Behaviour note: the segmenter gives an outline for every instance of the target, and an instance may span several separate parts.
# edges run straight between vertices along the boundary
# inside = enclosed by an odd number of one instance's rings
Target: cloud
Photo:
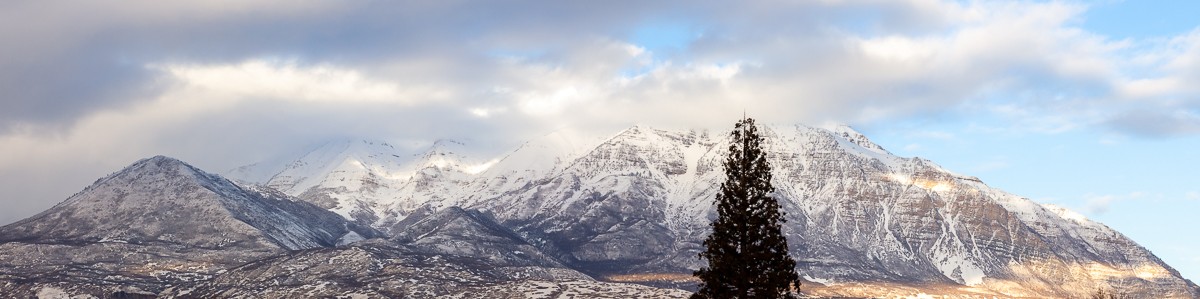
[[[325,101],[342,102],[384,102],[409,105],[414,105],[424,102],[443,100],[450,97],[454,92],[451,87],[413,83],[401,84],[378,78],[369,78],[355,70],[328,65],[300,66],[293,62],[252,60],[239,63],[222,65],[168,65],[151,67],[171,75],[186,89],[195,89],[210,92],[213,99],[260,98],[288,101],[315,102]]]
[[[1189,199],[1190,200],[1200,200],[1200,192],[1196,191],[1191,191],[1186,193],[1185,198]]]
[[[1121,113],[1110,119],[1108,123],[1122,131],[1139,136],[1163,137],[1174,136],[1180,136],[1200,134],[1200,115],[1195,111],[1180,110],[1172,111],[1137,109]]]
[[[81,87],[63,88],[53,80],[29,85],[48,91],[3,97],[14,101],[10,123],[69,123],[91,111],[113,108],[165,92],[157,83],[162,76],[181,76],[179,66],[204,66],[211,76],[220,65],[240,67],[245,81],[259,80],[268,73],[254,73],[243,62],[281,57],[298,65],[337,65],[345,71],[410,84],[413,77],[422,76],[421,86],[437,88],[480,111],[518,111],[546,116],[588,110],[600,105],[631,103],[647,107],[675,107],[681,103],[707,111],[739,106],[778,122],[876,122],[932,111],[943,111],[990,96],[1006,96],[1012,90],[1030,91],[1030,95],[1016,95],[1041,107],[1034,115],[1011,115],[1025,119],[1079,103],[1069,100],[1043,104],[1045,96],[1086,97],[1120,77],[1114,52],[1123,46],[1070,26],[1086,7],[1059,3],[969,3],[926,1],[905,1],[882,4],[869,1],[740,4],[690,3],[682,10],[672,3],[587,5],[532,3],[443,4],[413,3],[394,5],[305,1],[297,5],[281,5],[270,0],[221,5],[189,4],[182,6],[148,3],[141,10],[115,4],[110,18],[92,17],[66,22],[80,11],[32,2],[12,22],[46,19],[36,32],[66,32],[47,42],[24,47],[22,53],[61,52],[61,56],[35,54],[42,59],[11,58],[36,63],[30,67],[44,69],[61,57],[81,57],[96,66],[64,71],[109,92]],[[630,42],[643,26],[667,15],[699,32],[672,52],[654,53]],[[1180,39],[1170,49],[1179,55],[1161,55],[1157,63],[1185,69],[1194,62],[1185,59],[1190,39]],[[80,41],[98,31],[118,33],[84,45]],[[487,11],[512,12],[512,19],[480,15]],[[1049,131],[1075,128],[1060,122],[1046,125]],[[636,121],[644,115],[618,118],[621,122]],[[42,110],[57,117],[39,116],[31,110]],[[519,53],[500,60],[495,53]],[[246,82],[245,86],[266,86],[265,82]],[[79,93],[71,96],[55,95],[51,91]],[[323,97],[321,89],[303,97]],[[176,18],[191,10],[196,16]],[[44,51],[56,45],[61,51]]]
[[[27,215],[64,198],[97,177],[144,156],[167,153],[215,172],[327,138],[368,137],[418,142],[448,137],[504,146],[565,125],[609,132],[636,122],[669,127],[723,127],[744,111],[769,123],[837,121],[863,125],[938,114],[983,115],[1007,120],[1019,130],[1053,133],[1094,126],[1145,136],[1197,135],[1197,88],[1185,82],[1200,82],[1200,34],[1195,32],[1161,41],[1113,40],[1075,27],[1085,6],[1057,2],[855,1],[748,2],[744,3],[647,1],[563,2],[490,1],[486,2],[424,1],[374,2],[256,0],[182,3],[143,0],[74,2],[17,0],[0,4],[0,103],[0,185],[0,198],[14,198],[14,215]],[[682,23],[688,35],[665,46],[640,44],[648,27]],[[955,138],[943,133],[931,132],[922,138]]]
[[[1122,195],[1103,195],[1087,194],[1083,196],[1086,201],[1086,208],[1090,213],[1097,214],[1103,214],[1107,212],[1112,204],[1121,201],[1146,199],[1147,195],[1146,192],[1137,191]]]
[[[0,57],[0,111],[0,133],[19,126],[46,125],[61,127],[98,110],[119,107],[162,91],[155,78],[161,74],[143,67],[145,62],[177,55],[187,56],[211,50],[212,46],[202,46],[207,42],[222,42],[205,38],[221,32],[248,29],[211,26],[226,23],[245,23],[260,16],[270,19],[291,17],[319,12],[323,6],[319,1],[301,1],[284,5],[279,1],[222,1],[170,4],[154,1],[94,1],[63,3],[59,1],[10,1],[0,11],[0,48],[6,54]]]
[[[1091,213],[1098,214],[1102,214],[1107,212],[1111,204],[1119,198],[1113,195],[1101,195],[1099,196],[1085,196],[1087,203],[1087,208]]]
[[[76,192],[96,179],[140,158],[161,154],[179,158],[209,171],[219,172],[282,154],[294,153],[318,141],[345,138],[367,138],[382,139],[399,144],[428,145],[435,138],[452,138],[504,149],[532,136],[519,134],[519,127],[537,127],[523,120],[499,115],[485,120],[447,103],[425,103],[418,109],[407,103],[378,102],[367,96],[365,100],[319,100],[275,98],[256,93],[239,94],[232,90],[206,86],[202,88],[183,82],[156,98],[129,105],[125,108],[91,113],[62,134],[42,134],[38,132],[13,133],[0,137],[0,144],[9,155],[0,156],[0,187],[10,208],[0,215],[0,220],[13,221],[40,211]]]
[[[38,103],[12,112],[11,123],[69,123],[91,111],[116,107],[164,92],[156,83],[161,76],[178,76],[179,69],[148,68],[144,65],[228,65],[280,56],[307,64],[334,64],[356,73],[384,78],[423,76],[430,83],[465,97],[497,90],[509,92],[492,95],[519,99],[519,103],[478,103],[474,106],[506,106],[510,110],[544,114],[576,111],[604,104],[631,102],[652,107],[672,107],[686,97],[686,105],[711,110],[733,106],[762,111],[763,117],[781,122],[812,121],[872,122],[952,108],[964,102],[1007,90],[1029,90],[1050,93],[1104,86],[1104,75],[1116,72],[1107,59],[1113,46],[1098,37],[1068,26],[1085,7],[1056,3],[973,3],[910,1],[883,4],[866,1],[749,4],[689,3],[683,11],[671,3],[654,4],[620,3],[601,5],[529,3],[409,3],[394,5],[305,1],[297,5],[283,5],[269,0],[223,5],[190,4],[179,6],[152,3],[120,4],[98,1],[115,7],[108,18],[93,16],[78,21],[66,19],[82,12],[39,3],[26,4],[11,24],[36,18],[48,20],[35,33],[66,32],[22,49],[39,59],[12,58],[11,61],[34,61],[30,68],[51,69],[55,59],[81,57],[93,66],[62,73],[111,91],[63,87],[55,79],[28,85],[47,90],[4,97],[16,103]],[[655,54],[628,42],[643,24],[667,15],[703,29],[679,51]],[[496,61],[494,53],[530,53],[507,63]],[[488,11],[511,12],[512,18],[485,17]],[[38,116],[29,110],[43,110],[58,117]],[[54,90],[79,93],[70,97],[53,94]],[[632,70],[640,75],[618,84]],[[115,32],[88,40],[96,32]],[[722,84],[707,83],[720,76]],[[518,80],[519,75],[541,76]]]

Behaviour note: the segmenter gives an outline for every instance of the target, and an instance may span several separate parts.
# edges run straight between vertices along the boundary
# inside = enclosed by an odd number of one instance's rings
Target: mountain
[[[1200,289],[1144,248],[1114,230],[1059,207],[1044,205],[988,186],[977,178],[954,173],[925,159],[897,157],[848,126],[818,127],[786,125],[764,127],[767,153],[772,166],[776,194],[788,216],[784,229],[799,271],[806,280],[805,292],[833,296],[885,296],[917,293],[1024,298],[1077,298],[1101,288],[1117,289],[1137,297],[1192,298],[1200,296]],[[370,203],[387,203],[382,218],[434,213],[456,206],[481,213],[559,262],[588,274],[613,281],[631,281],[661,286],[694,287],[689,272],[701,264],[696,258],[715,212],[711,204],[722,179],[721,161],[727,149],[725,132],[663,130],[637,125],[615,135],[598,138],[563,129],[533,140],[491,162],[430,168],[426,155],[411,155],[387,162],[397,165],[418,165],[400,173],[416,173],[414,169],[438,170],[429,176],[398,175],[398,186],[422,184],[435,193],[363,193],[361,188],[340,188],[342,182],[369,181],[382,175],[365,172],[307,172],[304,177],[345,176],[306,187],[332,198],[352,198]],[[351,150],[329,156],[355,156],[362,169],[381,168]],[[375,222],[376,227],[397,236],[403,221]],[[303,164],[328,164],[339,159],[305,159]],[[377,156],[399,158],[407,156],[383,151]],[[482,161],[458,156],[450,161]],[[463,165],[480,165],[467,172]],[[278,182],[279,176],[259,183]]]
[[[440,141],[426,147],[398,147],[378,141],[341,141],[322,144],[298,156],[239,168],[229,174],[237,183],[163,156],[142,160],[97,182],[48,211],[0,228],[0,296],[19,298],[77,296],[130,298],[257,297],[492,297],[496,298],[641,297],[682,298],[696,285],[689,273],[701,264],[696,257],[715,212],[711,205],[723,176],[721,162],[727,150],[725,134],[696,130],[679,131],[637,126],[603,137],[562,128],[489,160],[462,142]],[[1198,298],[1200,288],[1125,235],[1059,206],[1045,205],[990,187],[977,178],[951,172],[926,159],[897,157],[851,128],[789,125],[763,127],[766,154],[773,167],[773,183],[788,220],[783,228],[805,284],[800,291],[810,295],[840,297],[946,296],[952,298],[1082,298],[1099,289],[1111,289],[1135,298]]]
[[[270,190],[240,185],[172,158],[158,156],[138,161],[118,172],[103,178],[59,204],[37,215],[0,228],[0,288],[11,295],[32,295],[34,291],[49,286],[61,286],[66,292],[105,295],[155,294],[170,285],[206,279],[231,266],[295,250],[334,246],[347,237],[378,237],[378,231],[347,222],[339,215]]]
[[[682,290],[655,288],[633,284],[602,282],[570,268],[536,248],[486,214],[457,207],[416,211],[395,226],[396,236],[389,239],[372,239],[353,243],[343,247],[308,250],[264,259],[231,269],[210,280],[170,289],[160,295],[167,298],[184,297],[245,297],[268,298],[324,297],[419,298],[632,298],[683,298],[691,293]]]
[[[102,179],[47,211],[0,228],[0,298],[282,298],[315,297],[383,298],[485,297],[490,298],[537,298],[604,297],[683,298],[688,291],[600,281],[572,269],[481,212],[454,207],[438,209],[420,208],[395,223],[395,237],[387,238],[378,231],[346,220],[343,216],[268,187],[239,184],[171,158],[159,156],[137,162]],[[439,149],[422,157],[441,169]],[[319,182],[328,182],[332,176],[321,176]]]
[[[354,222],[362,225],[379,227],[385,231],[420,207],[427,204],[439,207],[456,206],[457,191],[464,187],[472,175],[481,171],[483,163],[475,162],[466,156],[464,144],[454,140],[441,140],[423,150],[414,152],[379,141],[356,141],[342,140],[323,144],[282,166],[266,163],[244,166],[228,173],[229,177],[239,181],[263,185],[335,212]]]
[[[693,260],[696,254],[681,252],[681,240],[671,228],[672,220],[682,220],[669,217],[668,210],[681,201],[680,193],[691,192],[690,181],[677,178],[698,173],[685,162],[685,158],[698,158],[715,144],[694,131],[659,135],[649,128],[638,125],[601,143],[567,164],[560,170],[526,184],[472,202],[470,207],[493,213],[498,220],[530,239],[556,251],[565,252],[564,260],[591,273],[621,272],[642,267],[671,253],[687,254]],[[669,265],[669,272],[687,272],[688,265]],[[699,205],[711,205],[705,201]]]

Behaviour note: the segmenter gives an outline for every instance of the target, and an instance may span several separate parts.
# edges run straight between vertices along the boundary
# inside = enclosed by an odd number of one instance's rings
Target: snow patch
[[[814,282],[819,284],[827,286],[832,285],[835,283],[830,279],[815,278],[804,274],[803,278],[808,281]]]
[[[1060,206],[1051,204],[1042,204],[1043,207],[1057,215],[1062,218],[1065,219],[1080,223],[1086,223],[1091,221],[1081,214]]]
[[[36,297],[39,299],[76,299],[95,298],[94,296],[88,295],[77,295],[73,296],[66,291],[55,287],[49,286],[44,286],[37,292]]]
[[[354,231],[351,231],[340,237],[337,244],[339,246],[345,245],[366,239]]]
[[[974,286],[982,284],[983,280],[986,276],[981,269],[973,264],[965,264],[958,269],[962,272],[960,276],[966,285],[970,286]]]

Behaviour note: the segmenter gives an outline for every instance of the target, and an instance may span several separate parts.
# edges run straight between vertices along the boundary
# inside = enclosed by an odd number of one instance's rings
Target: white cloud
[[[211,93],[213,99],[241,99],[248,98],[293,101],[363,101],[411,104],[427,101],[444,100],[454,93],[450,88],[417,84],[400,84],[377,78],[370,78],[356,70],[330,65],[300,66],[295,62],[275,62],[258,59],[233,64],[213,65],[191,65],[171,64],[151,67],[160,69],[173,76],[186,88]]]
[[[166,54],[124,57],[155,65],[198,86],[244,95],[307,100],[336,98],[412,102],[446,99],[477,102],[472,107],[504,107],[544,116],[594,109],[599,104],[636,103],[646,107],[673,108],[682,103],[700,109],[748,108],[776,121],[880,122],[924,113],[945,111],[993,97],[1010,98],[1033,112],[1006,116],[1043,132],[1061,132],[1092,124],[1113,115],[1112,98],[1152,98],[1179,93],[1199,67],[1196,33],[1168,40],[1166,45],[1132,53],[1129,40],[1113,41],[1074,27],[1086,6],[1057,2],[972,2],[915,0],[894,2],[854,1],[731,4],[690,2],[682,12],[669,4],[616,3],[589,7],[535,3],[512,5],[412,5],[401,11],[373,5],[310,0],[281,6],[276,0],[210,4],[164,4],[112,5],[112,12],[86,18],[89,29],[75,28],[81,38],[100,28],[131,33],[132,49]],[[677,53],[658,53],[620,40],[642,19],[669,13],[696,24],[701,33]],[[79,23],[44,16],[70,17],[84,11],[39,3],[12,15],[19,20],[43,20],[49,32],[67,32],[60,27]],[[480,18],[471,11],[501,10],[532,14],[534,18]],[[1124,75],[1123,67],[1133,64],[1158,70],[1158,77]],[[304,63],[261,61],[263,54],[303,57]],[[519,53],[488,62],[495,52]],[[493,86],[507,89],[508,93],[487,93]],[[845,25],[860,22],[870,25],[863,29]],[[873,11],[868,17],[844,12]],[[56,53],[35,47],[30,53]],[[175,18],[183,11],[198,17]],[[70,47],[69,35],[60,47]]]
[[[888,36],[888,37],[864,39],[859,41],[859,45],[862,51],[868,56],[873,59],[879,59],[891,62],[906,62],[919,63],[934,58],[941,46],[945,41],[940,40],[916,38],[917,39],[898,36]]]
[[[1200,192],[1196,191],[1189,191],[1191,192],[1187,192],[1185,196],[1187,199],[1194,200],[1200,200]]]
[[[0,12],[0,117],[0,146],[8,154],[0,158],[0,198],[24,198],[45,206],[107,171],[146,155],[169,154],[218,168],[230,166],[233,155],[249,160],[318,139],[347,134],[417,140],[453,136],[515,141],[564,124],[608,131],[634,122],[673,127],[722,127],[745,112],[766,122],[839,122],[865,124],[947,113],[996,117],[1014,125],[989,131],[1059,133],[1104,123],[1140,134],[1198,134],[1200,88],[1185,82],[1200,82],[1200,31],[1161,41],[1116,41],[1076,28],[1084,6],[1057,2],[973,2],[914,0],[910,1],[815,1],[752,3],[631,2],[582,5],[555,3],[408,3],[403,10],[387,4],[305,1],[283,5],[276,1],[116,4],[104,1],[69,6],[55,1],[33,1]],[[625,40],[640,23],[667,15],[695,23],[700,33],[679,48],[659,53]],[[945,132],[921,132],[919,138],[953,139]],[[1114,200],[1098,196],[1096,207],[1106,207]],[[981,169],[1005,167],[1004,161],[991,161]]]
[[[1118,199],[1118,197],[1114,195],[1089,195],[1084,197],[1087,202],[1087,208],[1091,213],[1098,214],[1102,214],[1108,211],[1109,207],[1112,203]]]
[[[1097,214],[1103,214],[1109,211],[1112,204],[1120,201],[1139,200],[1147,198],[1148,194],[1141,191],[1136,191],[1121,195],[1120,194],[1114,195],[1113,194],[1103,195],[1087,194],[1083,197],[1086,202],[1087,209],[1090,213]]]

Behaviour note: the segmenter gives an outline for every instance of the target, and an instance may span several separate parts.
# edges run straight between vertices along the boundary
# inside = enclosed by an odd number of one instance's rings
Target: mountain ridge
[[[104,178],[49,210],[0,229],[0,290],[0,294],[28,297],[48,288],[74,294],[196,296],[456,296],[472,292],[513,299],[555,289],[546,295],[654,294],[678,298],[687,292],[614,283],[633,282],[664,288],[695,288],[689,274],[701,263],[696,257],[714,214],[711,201],[721,181],[727,136],[703,130],[666,130],[640,125],[609,135],[585,134],[561,128],[494,158],[471,156],[469,144],[447,140],[413,151],[374,141],[330,142],[285,163],[264,163],[231,171],[237,183],[168,157],[148,157]],[[951,172],[926,159],[897,157],[848,126],[769,125],[763,128],[765,154],[772,165],[775,191],[789,222],[783,227],[805,284],[800,290],[810,295],[844,297],[888,297],[926,293],[955,297],[1084,298],[1097,289],[1116,289],[1136,297],[1200,298],[1200,288],[1141,246],[1107,226],[1060,207],[1042,204],[987,186],[978,178]],[[180,211],[195,219],[176,219]],[[80,268],[78,260],[95,264]]]
[[[1132,284],[1135,289],[1169,297],[1197,293],[1193,284],[1142,247],[1109,228],[1082,217],[1067,218],[1025,198],[987,186],[978,178],[954,173],[925,159],[897,157],[848,126],[768,125],[764,131],[778,191],[792,224],[785,228],[798,259],[813,280],[835,283],[861,281],[942,282],[1015,294],[1075,296],[1102,286]],[[701,130],[662,130],[640,125],[584,145],[554,140],[588,140],[555,132],[525,144],[493,161],[498,161],[466,183],[461,177],[449,184],[463,188],[445,200],[410,203],[414,206],[436,210],[456,205],[493,214],[498,221],[545,250],[562,253],[561,259],[592,274],[683,273],[699,264],[695,257],[712,215],[711,200],[719,181],[724,135]],[[1152,289],[1160,280],[1179,293],[1155,293]],[[1069,269],[1070,275],[1054,274],[1052,267]],[[1130,273],[1157,273],[1142,277]]]

